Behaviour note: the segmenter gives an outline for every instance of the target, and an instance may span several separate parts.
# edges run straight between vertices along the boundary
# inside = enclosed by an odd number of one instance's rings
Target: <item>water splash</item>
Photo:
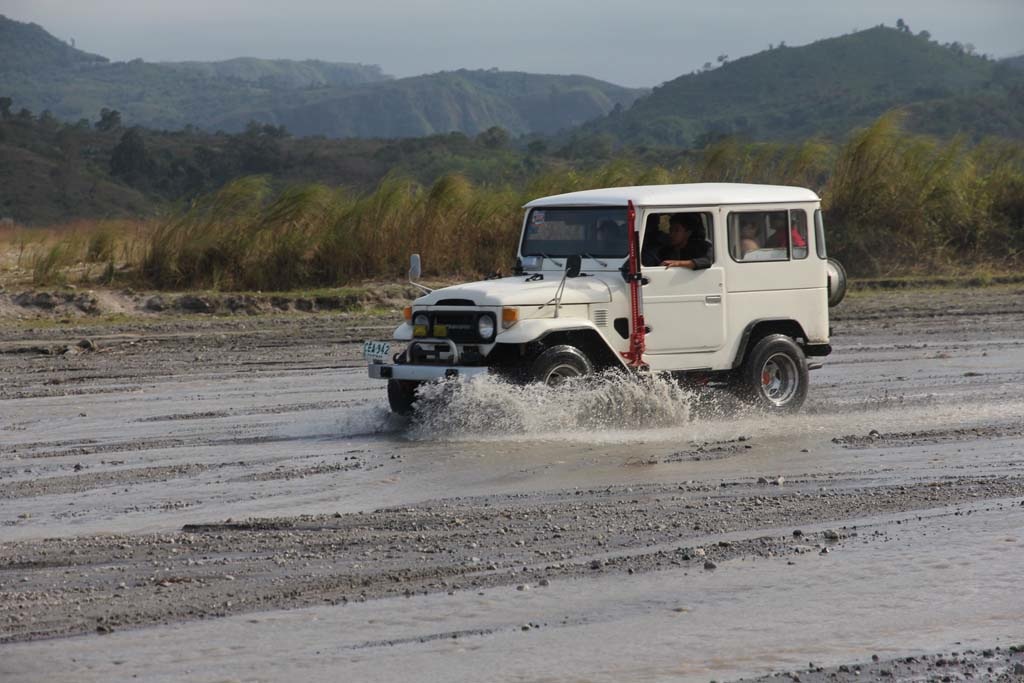
[[[557,387],[512,384],[490,376],[422,385],[414,414],[403,430],[403,438],[415,441],[499,441],[508,440],[553,441],[596,444],[719,441],[747,437],[780,439],[832,437],[870,432],[911,431],[1019,420],[1024,404],[1017,396],[979,394],[968,401],[961,393],[956,401],[947,396],[901,396],[895,401],[883,396],[858,394],[849,397],[841,386],[812,397],[802,411],[792,415],[769,414],[749,407],[725,390],[691,390],[664,375],[642,376],[610,373],[598,376],[571,380]]]
[[[596,376],[569,380],[555,387],[513,384],[494,377],[475,378],[469,381],[458,379],[422,386],[408,435],[412,439],[436,439],[487,438],[502,434],[527,434],[541,438],[545,435],[562,437],[587,432],[644,429],[677,428],[689,422],[695,394],[667,377],[656,376],[639,378],[621,373],[610,372]]]

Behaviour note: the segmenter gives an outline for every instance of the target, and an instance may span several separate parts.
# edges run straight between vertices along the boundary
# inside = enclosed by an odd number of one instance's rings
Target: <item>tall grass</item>
[[[80,241],[76,239],[66,239],[49,246],[40,248],[34,252],[31,261],[33,284],[44,286],[49,285],[62,284],[66,282],[66,269],[77,262],[80,249]]]
[[[1015,262],[1024,245],[1024,152],[993,144],[969,149],[959,140],[943,144],[901,132],[899,116],[890,114],[835,149],[817,140],[794,145],[742,144],[734,140],[719,141],[670,170],[621,159],[590,170],[569,169],[537,176],[524,188],[474,186],[463,175],[446,175],[427,188],[403,177],[386,177],[372,193],[357,195],[316,185],[288,189],[274,196],[264,178],[241,178],[154,231],[141,274],[153,286],[275,289],[340,284],[374,278],[398,278],[405,272],[409,252],[422,252],[427,276],[472,276],[510,268],[521,223],[521,205],[533,197],[608,186],[708,181],[753,182],[801,185],[821,191],[826,211],[830,248],[858,275],[956,268],[957,263]]]
[[[85,283],[94,281],[92,275],[98,264],[102,273],[97,281],[109,284],[120,273],[137,265],[141,256],[141,247],[150,227],[147,222],[127,220],[78,220],[63,225],[38,227],[4,226],[0,231],[0,272],[5,282],[28,282],[40,286],[61,285],[73,278]]]
[[[924,272],[982,260],[1013,260],[1020,254],[1024,232],[1019,220],[1014,227],[1010,214],[1024,199],[1024,167],[1021,147],[987,144],[969,150],[961,139],[942,143],[923,137],[906,135],[900,128],[900,114],[890,112],[867,129],[856,133],[840,148],[831,174],[823,191],[823,204],[830,227],[831,245],[846,258],[847,268],[857,275],[876,275],[888,271],[916,270]]]
[[[369,279],[402,277],[410,252],[422,253],[426,276],[469,277],[511,268],[525,204],[531,198],[599,187],[710,181],[799,185],[819,191],[823,199],[830,252],[840,257],[855,276],[962,270],[961,264],[1006,270],[1018,264],[1024,252],[1024,145],[992,142],[970,147],[960,140],[941,142],[903,132],[900,115],[893,112],[835,146],[816,139],[797,144],[747,143],[729,138],[684,155],[671,166],[653,166],[622,158],[591,169],[566,168],[539,174],[520,187],[475,185],[460,174],[445,175],[428,187],[398,175],[384,178],[374,191],[361,194],[314,184],[275,190],[268,177],[246,177],[234,181],[156,224],[145,228],[97,224],[81,238],[81,229],[30,247],[36,281],[52,281],[73,262],[106,262],[105,274],[113,278],[128,267],[140,285],[152,287],[275,290],[338,285]]]

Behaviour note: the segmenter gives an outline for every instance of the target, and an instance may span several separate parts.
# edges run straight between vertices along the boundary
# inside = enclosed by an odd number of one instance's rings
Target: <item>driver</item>
[[[713,261],[713,247],[707,240],[703,223],[698,213],[674,213],[669,220],[669,230],[667,242],[657,249],[656,260],[649,257],[645,260],[645,265],[660,265],[666,267],[679,267],[693,270],[708,269]]]

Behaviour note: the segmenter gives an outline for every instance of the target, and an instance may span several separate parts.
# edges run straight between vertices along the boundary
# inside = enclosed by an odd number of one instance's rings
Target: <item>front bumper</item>
[[[481,375],[489,374],[490,368],[483,366],[460,366],[397,364],[383,364],[375,363],[368,366],[369,377],[375,379],[390,379],[416,381],[434,381],[461,377],[470,378]]]

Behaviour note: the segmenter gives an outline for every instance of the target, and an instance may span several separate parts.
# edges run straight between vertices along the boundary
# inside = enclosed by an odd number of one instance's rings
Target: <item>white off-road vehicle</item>
[[[545,197],[526,204],[515,275],[428,291],[404,311],[405,321],[394,333],[394,341],[408,343],[395,354],[391,342],[365,342],[370,377],[387,380],[390,406],[396,413],[410,412],[421,383],[495,373],[512,381],[556,384],[570,378],[613,369],[638,373],[668,373],[681,381],[730,387],[752,404],[771,411],[798,411],[808,391],[808,370],[821,365],[806,359],[830,354],[828,309],[842,298],[847,283],[841,266],[827,258],[819,197],[810,190],[795,187],[717,183],[610,188]],[[705,235],[708,255],[699,269],[665,264],[659,253],[669,241],[669,222],[678,213]],[[410,281],[419,278],[419,256],[413,255]]]

